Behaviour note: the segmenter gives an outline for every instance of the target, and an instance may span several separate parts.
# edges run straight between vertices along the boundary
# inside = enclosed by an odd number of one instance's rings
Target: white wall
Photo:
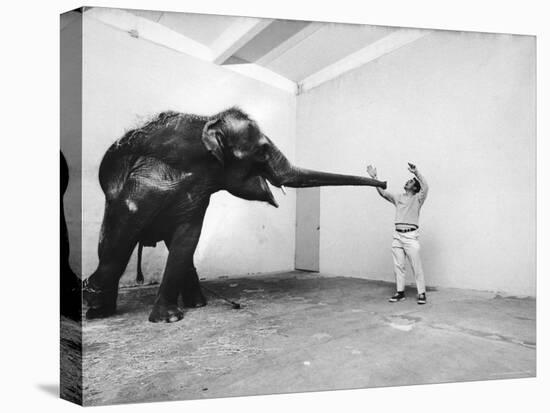
[[[294,160],[295,144],[295,96],[223,68],[146,41],[132,37],[84,15],[83,50],[83,213],[82,249],[83,273],[86,278],[95,270],[97,263],[97,243],[104,205],[104,199],[97,178],[98,167],[105,150],[128,129],[138,126],[143,120],[163,110],[173,110],[202,114],[212,114],[233,105],[238,105],[256,119],[266,134],[270,136],[290,159]],[[295,193],[291,193],[284,199],[278,199],[280,207],[276,209],[266,204],[241,200],[223,191],[214,195],[207,213],[200,243],[195,258],[200,277],[291,270],[294,264]],[[156,249],[144,248],[144,270],[146,277],[159,279],[164,267],[166,251],[162,243]],[[127,269],[123,282],[129,282],[135,275],[135,254]]]
[[[299,96],[297,122],[297,161],[308,166],[350,173],[364,174],[366,163],[376,164],[381,179],[388,179],[390,191],[399,192],[408,176],[406,162],[415,162],[428,179],[431,190],[421,214],[423,258],[428,285],[504,291],[515,294],[535,295],[535,42],[533,37],[447,32],[433,33],[392,53]],[[381,199],[373,188],[323,188],[321,192],[321,231],[320,264],[321,272],[393,281],[390,249],[394,207]]]

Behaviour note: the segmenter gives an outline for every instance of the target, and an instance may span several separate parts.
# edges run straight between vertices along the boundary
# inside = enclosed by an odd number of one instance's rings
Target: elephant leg
[[[188,234],[189,246],[194,250],[190,257],[189,264],[180,275],[181,279],[182,279],[180,293],[182,298],[183,306],[186,308],[193,308],[205,306],[207,301],[201,289],[199,279],[194,262],[194,252],[199,241],[203,223],[204,213],[196,217],[196,222],[189,228],[187,234]]]
[[[62,152],[60,152],[60,246],[60,309],[61,315],[65,316],[77,321],[80,321],[82,313],[81,280],[73,271],[69,263],[70,249],[68,231],[65,218],[63,197],[67,188],[69,180],[69,171],[67,162]]]
[[[205,306],[208,302],[202,292],[197,272],[195,266],[192,264],[190,268],[187,269],[183,275],[183,279],[181,293],[183,303],[184,307],[189,308],[193,308]]]
[[[136,283],[140,285],[144,284],[144,275],[143,275],[141,263],[142,263],[142,255],[143,245],[140,241],[138,245],[137,266]]]
[[[97,270],[84,282],[84,297],[90,307],[86,314],[87,319],[111,316],[116,310],[116,304],[118,293],[118,284],[139,238],[140,233],[156,212],[161,200],[159,193],[152,188],[143,186],[134,183],[125,187],[118,198],[107,202],[102,226],[98,251],[99,263]]]
[[[178,307],[178,298],[181,292],[186,306],[193,304],[193,308],[198,303],[206,303],[202,295],[193,263],[193,256],[198,243],[202,226],[202,217],[194,222],[182,224],[176,229],[167,244],[169,247],[169,252],[166,267],[155,304],[149,317],[149,321],[154,322],[174,322],[183,319],[183,313]]]
[[[83,287],[84,298],[88,304],[89,308],[86,313],[86,319],[104,318],[113,315],[116,311],[116,305],[118,293],[118,282],[123,272],[129,257],[125,257],[120,254],[117,260],[113,258],[100,260],[98,267],[94,273],[84,282]]]

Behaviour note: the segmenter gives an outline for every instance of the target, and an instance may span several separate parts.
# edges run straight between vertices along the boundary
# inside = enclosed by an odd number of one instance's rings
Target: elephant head
[[[232,194],[243,199],[263,201],[277,207],[279,207],[267,183],[279,188],[284,188],[284,186],[299,188],[325,186],[340,186],[344,185],[367,186],[386,188],[386,183],[365,177],[330,173],[305,169],[292,165],[279,149],[260,129],[256,122],[240,109],[232,108],[211,118],[204,126],[202,136],[203,143],[207,150],[213,155],[223,168],[223,188]]]

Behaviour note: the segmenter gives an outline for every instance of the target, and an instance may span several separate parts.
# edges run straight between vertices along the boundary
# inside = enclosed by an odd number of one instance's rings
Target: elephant
[[[150,322],[176,322],[183,318],[183,311],[177,306],[180,295],[184,307],[191,308],[206,305],[193,259],[211,194],[224,189],[235,196],[247,200],[265,202],[275,207],[279,207],[267,183],[278,188],[291,187],[298,188],[341,185],[368,186],[386,188],[386,182],[360,176],[346,175],[310,170],[294,166],[261,130],[256,121],[238,107],[232,107],[210,117],[172,111],[162,112],[141,127],[128,131],[106,151],[99,168],[99,182],[105,197],[105,208],[100,232],[98,250],[99,263],[96,270],[84,281],[83,290],[88,307],[86,314],[87,319],[107,317],[115,314],[119,280],[137,243],[151,246],[162,240],[169,250],[162,279],[149,318]]]

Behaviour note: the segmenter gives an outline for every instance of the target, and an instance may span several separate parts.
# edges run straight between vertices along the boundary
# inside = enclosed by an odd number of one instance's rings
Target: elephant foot
[[[60,312],[62,316],[69,318],[75,321],[81,321],[82,313],[82,302],[77,298],[70,303],[62,302],[61,305]]]
[[[86,319],[91,320],[89,319],[94,319],[105,318],[114,315],[116,311],[116,307],[92,307],[87,310],[86,315]]]
[[[182,319],[184,316],[183,312],[175,305],[169,305],[155,304],[149,316],[149,321],[154,323],[161,322],[165,322],[169,323],[176,322]]]
[[[61,290],[60,311],[61,315],[71,319],[75,321],[80,321],[82,314],[82,302],[81,298],[80,289],[74,289],[62,291]]]
[[[77,322],[81,321],[82,312],[80,308],[74,307],[72,307],[68,309],[61,309],[61,315],[72,320]]]
[[[195,288],[191,289],[188,288],[181,292],[183,304],[185,308],[193,308],[202,307],[207,305],[207,301],[201,290],[200,285]]]
[[[83,293],[83,297],[89,307],[86,313],[86,319],[90,319],[105,318],[115,314],[117,306],[116,307],[117,289],[101,289],[95,286],[92,286],[88,280],[84,280],[82,291]]]

